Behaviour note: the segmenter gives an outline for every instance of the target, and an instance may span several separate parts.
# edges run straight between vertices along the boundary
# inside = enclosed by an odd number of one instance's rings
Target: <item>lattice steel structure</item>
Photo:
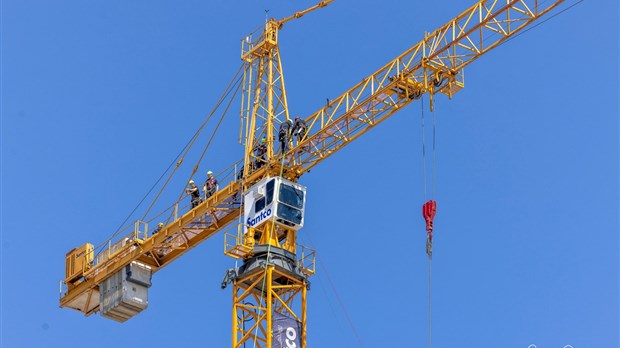
[[[464,67],[514,35],[563,2],[556,0],[541,6],[537,0],[480,1],[449,22],[424,37],[424,39],[305,119],[309,130],[301,141],[291,143],[290,149],[283,154],[277,152],[274,142],[280,122],[290,119],[278,42],[278,30],[287,22],[328,4],[330,0],[279,21],[270,19],[260,33],[250,35],[242,41],[242,59],[245,64],[241,117],[242,125],[241,139],[246,148],[244,158],[236,163],[244,165],[243,175],[227,182],[221,181],[221,189],[196,207],[181,215],[175,214],[174,219],[155,235],[150,236],[136,223],[136,229],[123,237],[123,243],[113,243],[95,258],[84,258],[81,268],[71,267],[72,276],[63,280],[67,290],[61,293],[60,306],[72,308],[89,315],[99,310],[98,296],[100,283],[134,261],[149,265],[156,272],[238,219],[241,211],[236,195],[261,179],[280,175],[295,182],[307,171],[424,94],[432,96],[441,93],[451,97],[464,87]],[[255,340],[260,347],[272,348],[272,321],[274,313],[284,314],[302,323],[301,347],[305,347],[307,278],[313,271],[288,272],[279,265],[266,261],[263,266],[239,274],[233,284],[233,328],[232,347],[238,347],[249,340]],[[268,236],[260,244],[237,234],[225,251],[228,255],[248,260],[256,256],[256,245],[268,245],[278,249],[279,237]],[[258,169],[252,165],[257,159],[252,150],[263,136],[267,143],[266,164]],[[243,326],[249,320],[254,321],[251,329]],[[245,303],[251,298],[253,305]],[[299,261],[290,260],[293,265]]]

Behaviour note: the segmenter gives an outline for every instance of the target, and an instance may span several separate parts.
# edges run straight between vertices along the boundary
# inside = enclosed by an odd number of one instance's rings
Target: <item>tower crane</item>
[[[177,202],[170,222],[150,236],[147,221],[136,221],[128,233],[109,240],[99,253],[95,253],[95,247],[89,243],[67,252],[65,278],[61,282],[60,306],[77,310],[88,316],[99,311],[104,317],[124,322],[145,308],[152,275],[206,240],[232,226],[224,235],[224,254],[243,261],[241,266],[227,271],[222,286],[233,285],[232,348],[241,347],[245,342],[254,341],[258,347],[306,346],[306,314],[308,279],[315,271],[315,251],[297,244],[296,237],[304,222],[306,188],[297,182],[303,174],[426,93],[431,99],[439,93],[451,98],[464,87],[464,68],[562,3],[557,0],[542,5],[536,0],[481,0],[444,25],[425,35],[423,39],[317,111],[299,120],[303,127],[294,139],[287,129],[284,139],[277,134],[291,121],[279,48],[279,32],[285,24],[319,8],[329,5],[334,0],[327,0],[283,19],[269,19],[262,28],[241,40],[243,75],[241,105],[242,142],[245,156],[234,164],[236,176],[221,182],[220,189],[183,214],[179,214]],[[131,291],[122,285],[132,282]],[[254,323],[246,328],[245,321]]]

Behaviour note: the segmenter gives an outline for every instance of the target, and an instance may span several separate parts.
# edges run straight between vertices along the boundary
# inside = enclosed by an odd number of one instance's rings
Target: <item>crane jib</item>
[[[177,207],[170,223],[150,235],[146,222],[137,221],[134,230],[104,248],[105,252],[95,255],[92,243],[72,250],[66,256],[65,292],[61,292],[60,305],[78,310],[88,315],[100,311],[100,290],[126,281],[125,267],[140,267],[154,273],[237,220],[243,225],[234,236],[234,244],[224,252],[230,256],[256,261],[257,268],[265,271],[236,275],[232,281],[239,296],[233,305],[238,315],[233,315],[233,346],[239,346],[248,338],[237,318],[254,317],[266,321],[265,340],[268,347],[274,347],[273,336],[279,335],[283,343],[305,345],[305,300],[308,284],[306,278],[314,272],[314,268],[303,266],[303,260],[292,260],[296,249],[295,232],[304,225],[305,188],[295,183],[303,174],[403,108],[424,95],[444,94],[450,98],[464,87],[464,68],[493,48],[499,45],[560,4],[563,0],[554,1],[541,8],[537,0],[481,1],[429,34],[422,40],[336,98],[328,100],[325,106],[302,120],[305,128],[289,139],[285,138],[281,153],[276,150],[277,126],[290,119],[278,44],[278,31],[284,23],[331,3],[327,0],[279,21],[272,19],[266,23],[264,31],[255,37],[248,36],[242,40],[242,58],[245,65],[242,98],[242,120],[245,124],[243,170],[228,182],[219,179],[222,188],[199,204],[179,216]],[[288,291],[302,296],[301,312],[288,308],[289,316],[283,320],[289,323],[276,330],[272,325],[277,321],[270,311],[260,316],[242,302],[245,297],[259,293],[264,308],[269,308],[280,299],[278,291]],[[423,206],[428,235],[432,237],[433,218],[437,209],[433,200]],[[280,257],[279,262],[272,262],[269,255],[253,255],[254,251],[263,253],[267,244],[274,247]],[[277,189],[265,188],[269,180],[278,181]],[[252,151],[259,145],[265,149],[259,156]],[[109,310],[116,317],[116,307]],[[255,243],[265,243],[256,248]]]

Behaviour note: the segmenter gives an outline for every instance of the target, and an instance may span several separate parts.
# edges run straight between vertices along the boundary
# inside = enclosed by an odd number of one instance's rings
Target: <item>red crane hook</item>
[[[426,248],[426,252],[430,258],[432,254],[432,244],[433,224],[433,220],[435,216],[437,206],[436,201],[430,200],[423,204],[422,209],[422,214],[426,222],[427,239]]]

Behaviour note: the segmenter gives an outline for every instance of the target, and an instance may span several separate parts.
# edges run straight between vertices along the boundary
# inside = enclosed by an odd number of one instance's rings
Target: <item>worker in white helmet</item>
[[[205,199],[207,199],[213,195],[219,188],[218,182],[216,178],[213,176],[213,172],[208,170],[207,175],[208,177],[204,184],[203,189],[205,193]]]
[[[187,189],[186,187],[186,193],[191,196],[191,209],[192,209],[199,205],[202,201],[199,188],[196,186],[193,180],[190,180],[188,184],[190,185]]]

